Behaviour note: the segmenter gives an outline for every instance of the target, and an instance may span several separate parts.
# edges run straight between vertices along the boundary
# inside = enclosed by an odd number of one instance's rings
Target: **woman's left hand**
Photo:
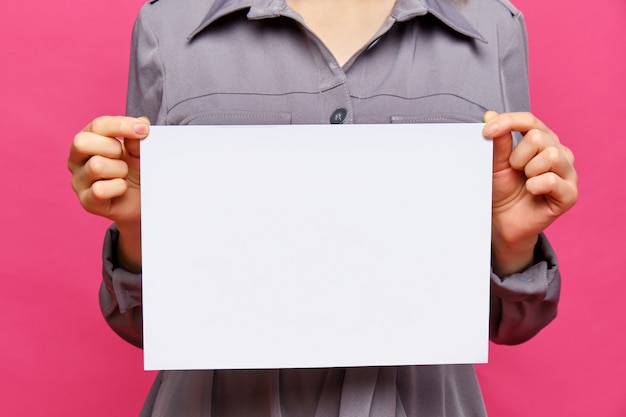
[[[561,144],[558,137],[543,123],[530,113],[497,113],[489,110],[484,116],[486,124],[483,129],[483,136],[494,139],[492,222],[493,268],[498,275],[503,276],[520,271],[533,263],[535,245],[539,234],[561,215],[574,205],[578,196],[576,171],[574,167],[574,157],[570,149]],[[512,131],[520,132],[523,136],[520,142],[513,148]]]

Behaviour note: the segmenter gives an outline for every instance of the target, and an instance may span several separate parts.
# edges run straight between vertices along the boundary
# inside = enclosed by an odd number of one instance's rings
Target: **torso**
[[[398,15],[386,21],[395,2],[388,0],[287,0],[297,16],[279,0],[255,0],[251,8],[243,1],[163,0],[144,6],[138,23],[129,83],[128,115],[147,116],[157,124],[326,124],[339,108],[345,110],[345,123],[481,122],[485,109],[520,111],[527,107],[525,44],[522,27],[514,10],[499,0],[469,1],[459,10],[453,0],[419,1],[404,0],[392,11]],[[486,415],[473,369],[470,365],[445,365],[309,370],[217,371],[165,371],[158,376],[141,416],[162,417],[178,416],[249,417],[392,417],[445,416],[474,417]],[[466,34],[470,23],[484,35],[486,42]],[[211,4],[234,7],[226,13],[211,11]],[[423,2],[439,9],[427,14]],[[203,26],[200,19],[208,13],[211,21]],[[373,338],[388,337],[394,343],[393,336],[373,334]],[[436,17],[437,10],[446,20]]]

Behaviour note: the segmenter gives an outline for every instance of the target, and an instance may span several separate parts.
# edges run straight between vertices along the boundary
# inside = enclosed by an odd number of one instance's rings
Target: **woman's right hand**
[[[148,135],[150,122],[145,118],[136,118],[120,116],[104,116],[95,119],[76,135],[72,143],[68,160],[68,167],[72,175],[72,186],[85,210],[94,214],[105,217],[115,222],[120,233],[118,252],[120,266],[131,271],[141,270],[140,209],[140,180],[139,141]]]

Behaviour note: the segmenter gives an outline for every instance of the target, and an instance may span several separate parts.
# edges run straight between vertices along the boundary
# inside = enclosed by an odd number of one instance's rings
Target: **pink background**
[[[4,2],[0,10],[0,188],[1,192],[0,305],[0,416],[136,416],[155,374],[143,372],[141,351],[118,339],[103,322],[97,304],[101,241],[107,222],[83,213],[70,188],[70,176],[65,166],[68,148],[74,134],[98,114],[123,114],[130,29],[142,0],[110,0],[102,3],[59,0],[52,2]],[[516,347],[491,346],[490,364],[477,366],[491,417],[603,416],[626,417],[626,306],[622,300],[626,297],[626,221],[626,172],[623,161],[626,150],[623,127],[626,117],[626,3],[622,0],[597,0],[593,2],[518,0],[515,4],[524,11],[528,22],[531,59],[531,83],[534,111],[575,151],[580,179],[580,200],[576,207],[547,232],[561,259],[564,278],[560,315],[552,325],[527,344]]]

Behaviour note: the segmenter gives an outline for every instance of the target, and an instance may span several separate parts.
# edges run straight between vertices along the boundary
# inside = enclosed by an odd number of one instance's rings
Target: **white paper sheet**
[[[410,124],[405,125],[153,126],[149,138],[141,143],[142,197],[144,356],[146,369],[208,369],[364,366],[486,362],[488,343],[492,143],[481,136],[481,124]]]

